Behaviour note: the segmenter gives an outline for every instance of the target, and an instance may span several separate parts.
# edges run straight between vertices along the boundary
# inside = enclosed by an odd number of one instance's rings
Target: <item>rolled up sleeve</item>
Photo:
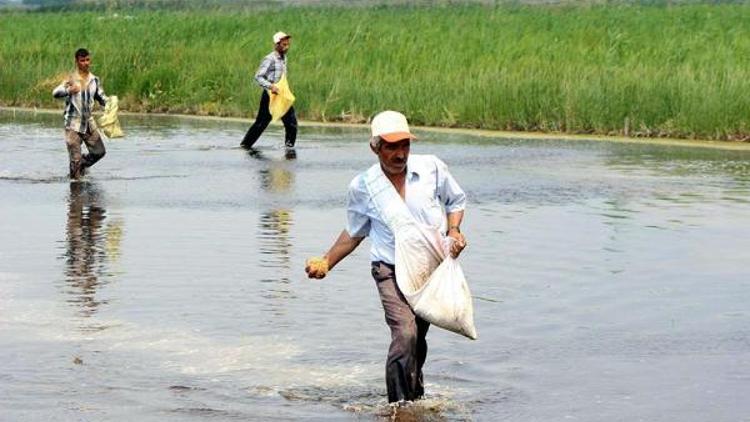
[[[366,189],[361,181],[361,178],[357,177],[350,184],[347,197],[347,222],[346,229],[350,237],[365,237],[369,235],[371,224],[370,218],[367,214],[367,209],[369,201]]]
[[[446,213],[450,214],[451,213],[465,210],[466,204],[466,194],[450,173],[446,164],[441,160],[436,158],[437,168],[437,185],[438,195],[445,207]]]

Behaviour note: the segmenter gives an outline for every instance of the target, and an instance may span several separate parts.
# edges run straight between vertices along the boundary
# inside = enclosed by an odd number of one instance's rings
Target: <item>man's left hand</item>
[[[451,246],[450,252],[452,257],[457,258],[461,253],[467,244],[465,237],[459,230],[451,228],[448,232],[448,237],[455,239]]]

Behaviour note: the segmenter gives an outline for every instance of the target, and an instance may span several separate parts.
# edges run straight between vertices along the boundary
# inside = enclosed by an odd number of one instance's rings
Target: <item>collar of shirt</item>
[[[424,225],[442,229],[445,225],[445,214],[436,196],[435,183],[430,182],[436,171],[436,162],[434,156],[417,155],[411,154],[407,162],[406,191],[405,203],[415,220]],[[370,257],[372,261],[382,261],[391,264],[395,263],[395,240],[394,235],[369,197],[364,177],[362,177],[356,189],[365,193],[360,201],[350,204],[350,212],[354,209],[355,213],[350,213],[347,228],[350,234],[361,234],[360,227],[368,226],[366,230],[371,240]]]
[[[420,175],[417,169],[407,169],[408,183],[415,183],[419,181],[420,179]]]
[[[420,160],[416,160],[420,157],[415,157],[415,159],[412,159],[412,154],[407,161],[407,170],[408,182],[419,182],[421,175],[425,173],[426,169],[424,167],[424,163]]]
[[[95,79],[97,77],[91,72],[89,72],[87,78],[88,78],[87,80],[89,83]],[[83,77],[75,71],[74,74],[78,78],[80,78],[80,80],[83,80]]]

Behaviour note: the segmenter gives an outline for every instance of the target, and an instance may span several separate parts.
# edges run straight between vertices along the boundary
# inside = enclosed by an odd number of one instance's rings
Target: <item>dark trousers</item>
[[[377,286],[385,314],[385,319],[391,331],[391,341],[386,364],[386,383],[388,395],[388,401],[392,403],[404,400],[411,401],[421,398],[424,394],[424,388],[422,368],[426,359],[427,351],[426,335],[430,325],[415,314],[398,288],[395,278],[395,271],[392,265],[381,262],[373,262],[371,270]]]
[[[69,129],[65,129],[65,139],[69,155],[69,174],[70,178],[76,179],[83,175],[87,167],[91,167],[105,155],[106,150],[98,130],[89,128],[87,132],[82,134]],[[82,142],[86,144],[88,150],[88,154],[83,155],[81,149]]]
[[[255,122],[249,129],[242,140],[241,145],[246,148],[251,148],[259,138],[268,125],[272,121],[272,117],[269,111],[269,105],[270,99],[268,93],[264,90],[262,94],[258,111]],[[295,114],[294,107],[291,107],[281,119],[285,128],[285,145],[288,147],[294,147],[296,140],[298,123]]]

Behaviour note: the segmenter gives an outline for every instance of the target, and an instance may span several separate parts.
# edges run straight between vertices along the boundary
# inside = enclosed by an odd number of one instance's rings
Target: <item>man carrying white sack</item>
[[[379,163],[355,177],[349,185],[347,209],[347,225],[324,257],[308,259],[305,270],[310,278],[322,279],[340,261],[354,251],[366,236],[371,236],[371,271],[376,283],[392,338],[386,365],[386,382],[389,402],[413,401],[424,396],[422,368],[427,354],[426,335],[430,324],[415,314],[397,284],[395,275],[396,251],[391,204],[401,209],[419,224],[439,230],[454,240],[450,247],[450,253],[455,259],[467,245],[460,228],[465,208],[465,194],[441,160],[431,155],[409,155],[411,140],[416,139],[411,133],[405,116],[395,111],[384,111],[372,118],[370,146],[379,159]]]

